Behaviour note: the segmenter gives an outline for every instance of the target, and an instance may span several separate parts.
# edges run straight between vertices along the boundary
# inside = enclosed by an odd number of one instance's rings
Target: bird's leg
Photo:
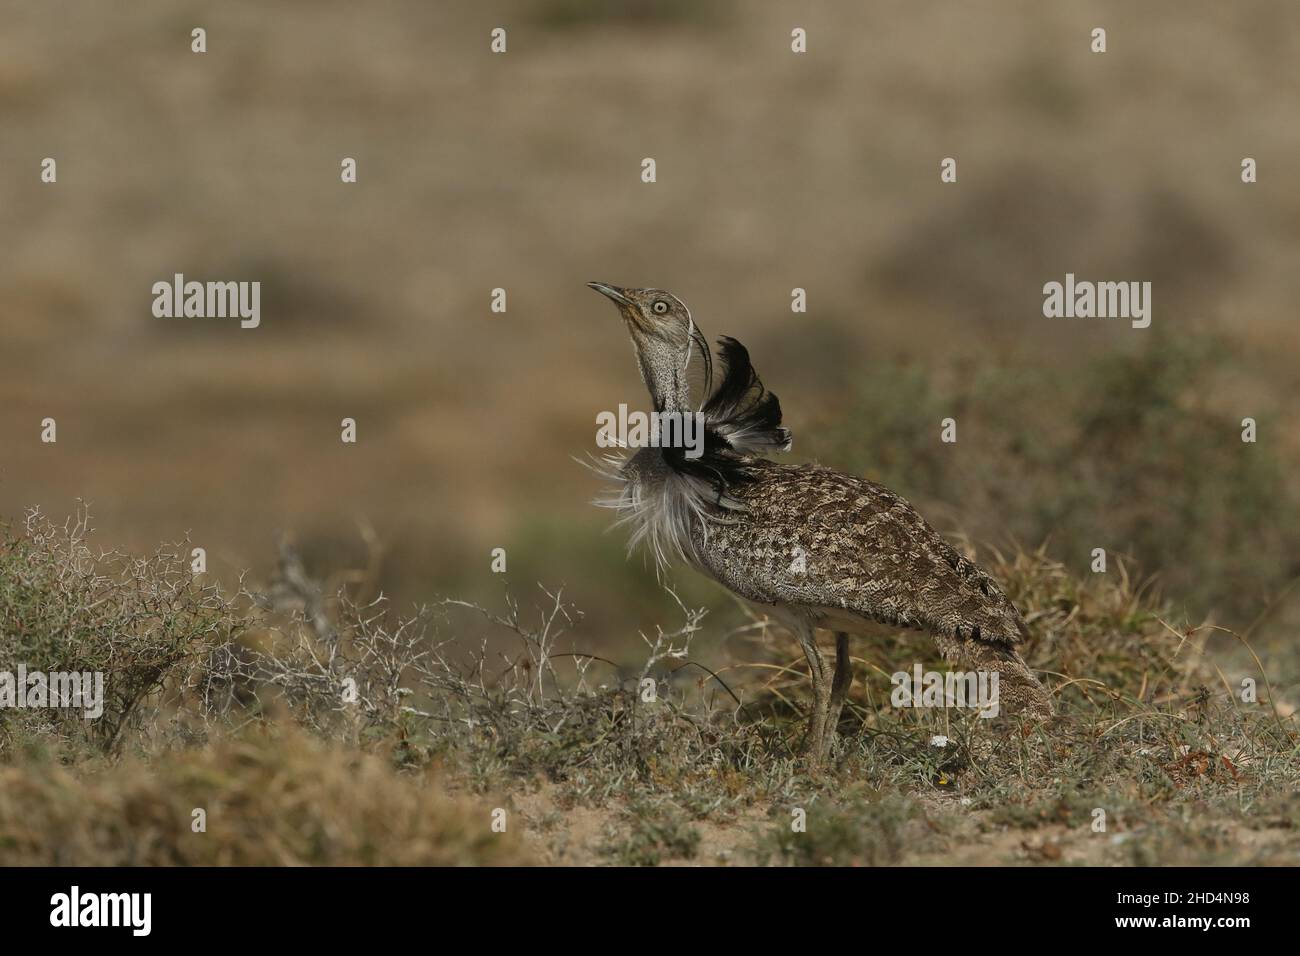
[[[804,746],[814,765],[819,764],[824,754],[824,738],[827,716],[830,706],[831,689],[827,664],[816,641],[815,632],[810,623],[802,620],[797,622],[796,635],[808,661],[813,688],[813,705],[810,715]]]
[[[849,635],[844,632],[836,632],[836,664],[830,690],[829,705],[823,732],[823,747],[828,754],[835,736],[843,704],[852,683],[852,667],[849,654]]]

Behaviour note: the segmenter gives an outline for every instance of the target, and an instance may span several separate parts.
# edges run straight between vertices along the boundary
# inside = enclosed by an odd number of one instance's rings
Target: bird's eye
[[[660,315],[666,314],[670,308],[669,303],[665,300],[661,299],[655,301],[652,305],[653,312]]]

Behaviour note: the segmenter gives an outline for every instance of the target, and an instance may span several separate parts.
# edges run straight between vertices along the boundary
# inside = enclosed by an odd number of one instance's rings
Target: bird
[[[848,640],[880,624],[929,632],[945,659],[999,675],[999,704],[1029,719],[1044,720],[1054,713],[1049,694],[1016,650],[1028,636],[1027,623],[997,581],[951,544],[901,496],[875,482],[812,463],[795,465],[773,461],[770,456],[792,448],[777,395],[766,389],[750,361],[748,350],[735,338],[720,337],[716,387],[713,350],[683,301],[667,291],[590,282],[588,286],[613,301],[624,321],[658,421],[691,415],[703,423],[702,448],[686,449],[681,443],[658,442],[597,460],[593,466],[614,486],[596,503],[616,510],[616,523],[630,528],[629,549],[647,546],[659,571],[679,562],[693,567],[793,632],[808,662],[813,696],[803,740],[803,751],[814,766],[822,764],[832,751],[843,705],[853,679]],[[819,627],[835,634],[835,662],[832,670],[815,637]]]

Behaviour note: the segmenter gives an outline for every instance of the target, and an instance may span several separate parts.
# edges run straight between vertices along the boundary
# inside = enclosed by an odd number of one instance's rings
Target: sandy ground
[[[933,840],[917,840],[918,849],[904,851],[898,865],[928,866],[1073,865],[1102,866],[1132,861],[1142,846],[1169,837],[1160,827],[1146,825],[1094,834],[1089,827],[1071,827],[1049,823],[1028,829],[996,824],[990,811],[963,811],[955,795],[922,800],[928,809],[966,815],[959,825],[945,833],[939,848],[932,847]],[[534,792],[514,797],[522,816],[526,842],[546,865],[608,865],[611,859],[605,850],[626,826],[616,807],[560,806],[553,786],[543,785]],[[700,839],[692,857],[663,860],[669,866],[753,865],[755,841],[774,827],[784,825],[784,817],[775,821],[762,809],[753,807],[722,822],[706,819],[691,822]],[[1255,829],[1227,820],[1220,824],[1220,840],[1228,856],[1217,860],[1215,865],[1252,864],[1295,865],[1300,858],[1300,840],[1291,828]]]

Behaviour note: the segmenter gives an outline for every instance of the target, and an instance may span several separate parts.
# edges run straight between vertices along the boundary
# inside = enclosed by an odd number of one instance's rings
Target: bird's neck
[[[685,371],[674,362],[648,360],[643,356],[641,363],[642,375],[649,392],[656,411],[673,412],[687,412],[691,411],[690,390]]]

